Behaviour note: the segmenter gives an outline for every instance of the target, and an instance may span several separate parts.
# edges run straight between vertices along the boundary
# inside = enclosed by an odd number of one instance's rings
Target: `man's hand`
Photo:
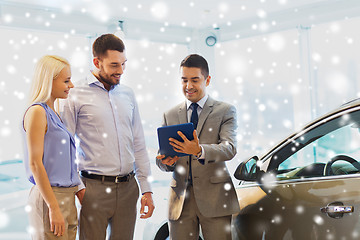
[[[194,140],[188,140],[184,134],[180,131],[177,132],[180,137],[184,140],[184,142],[180,142],[175,139],[171,138],[169,139],[171,147],[172,145],[174,149],[177,152],[195,155],[198,155],[201,151],[202,150],[199,144],[199,140],[196,133],[196,130],[194,130],[193,134]]]
[[[162,163],[169,166],[173,166],[179,158],[178,156],[170,157],[165,158],[165,155],[158,155],[156,158],[162,161]]]
[[[155,208],[152,198],[152,193],[150,192],[145,192],[141,198],[141,205],[140,214],[141,214],[140,218],[145,219],[151,217]],[[147,212],[145,212],[145,208],[147,207]]]
[[[86,188],[81,189],[80,191],[76,192],[76,195],[81,205],[82,205],[83,198],[85,194]]]

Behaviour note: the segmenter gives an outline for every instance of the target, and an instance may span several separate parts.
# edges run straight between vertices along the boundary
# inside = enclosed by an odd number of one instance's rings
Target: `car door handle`
[[[321,212],[326,213],[352,213],[354,211],[354,207],[352,206],[328,206],[320,208]]]

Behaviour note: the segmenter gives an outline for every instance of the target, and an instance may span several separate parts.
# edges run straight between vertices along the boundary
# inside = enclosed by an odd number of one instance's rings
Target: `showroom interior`
[[[236,105],[238,129],[237,133],[238,149],[236,157],[227,164],[232,174],[239,163],[255,154],[261,155],[292,132],[300,129],[308,122],[347,102],[360,97],[360,43],[360,4],[359,0],[225,0],[218,1],[194,0],[177,1],[173,0],[140,0],[136,1],[114,0],[97,1],[93,0],[60,1],[28,0],[0,0],[0,43],[1,48],[0,113],[0,239],[30,239],[27,216],[26,200],[30,185],[25,176],[23,164],[23,140],[21,134],[22,117],[27,106],[29,88],[35,64],[40,57],[46,54],[55,54],[65,57],[70,61],[73,81],[85,77],[92,68],[91,46],[93,41],[103,33],[113,33],[124,40],[128,62],[121,83],[131,87],[134,91],[139,105],[151,166],[154,191],[155,204],[161,206],[166,198],[168,183],[171,175],[161,172],[154,163],[158,148],[156,129],[161,125],[162,113],[184,100],[180,85],[179,66],[182,59],[190,53],[199,53],[209,61],[211,80],[207,93],[214,98]],[[158,206],[158,212],[149,220],[138,220],[134,239],[146,239],[143,235],[144,229],[155,229],[165,215]]]

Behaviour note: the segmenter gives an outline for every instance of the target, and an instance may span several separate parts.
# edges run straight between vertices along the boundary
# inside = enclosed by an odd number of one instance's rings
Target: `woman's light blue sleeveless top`
[[[47,118],[47,131],[44,138],[44,145],[43,164],[47,173],[51,186],[60,187],[73,187],[80,184],[80,180],[75,161],[75,140],[55,112],[45,103],[36,103],[32,105],[40,105],[45,109]],[[28,152],[26,142],[26,134],[24,128],[23,129],[25,142],[24,151],[24,161],[27,177],[31,183],[35,184],[34,178],[30,169],[29,164]]]

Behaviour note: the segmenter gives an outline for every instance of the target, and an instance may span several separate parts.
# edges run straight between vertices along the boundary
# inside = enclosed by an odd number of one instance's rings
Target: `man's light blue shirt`
[[[128,87],[121,84],[115,85],[108,92],[103,85],[91,72],[86,78],[77,83],[75,88],[71,89],[68,99],[63,103],[62,110],[62,117],[70,132],[75,134],[77,142],[77,159],[80,171],[85,170],[91,173],[110,176],[125,175],[135,170],[137,179],[138,179],[142,193],[152,191],[148,179],[150,175],[150,164],[145,144],[144,134],[137,103],[133,91]]]

